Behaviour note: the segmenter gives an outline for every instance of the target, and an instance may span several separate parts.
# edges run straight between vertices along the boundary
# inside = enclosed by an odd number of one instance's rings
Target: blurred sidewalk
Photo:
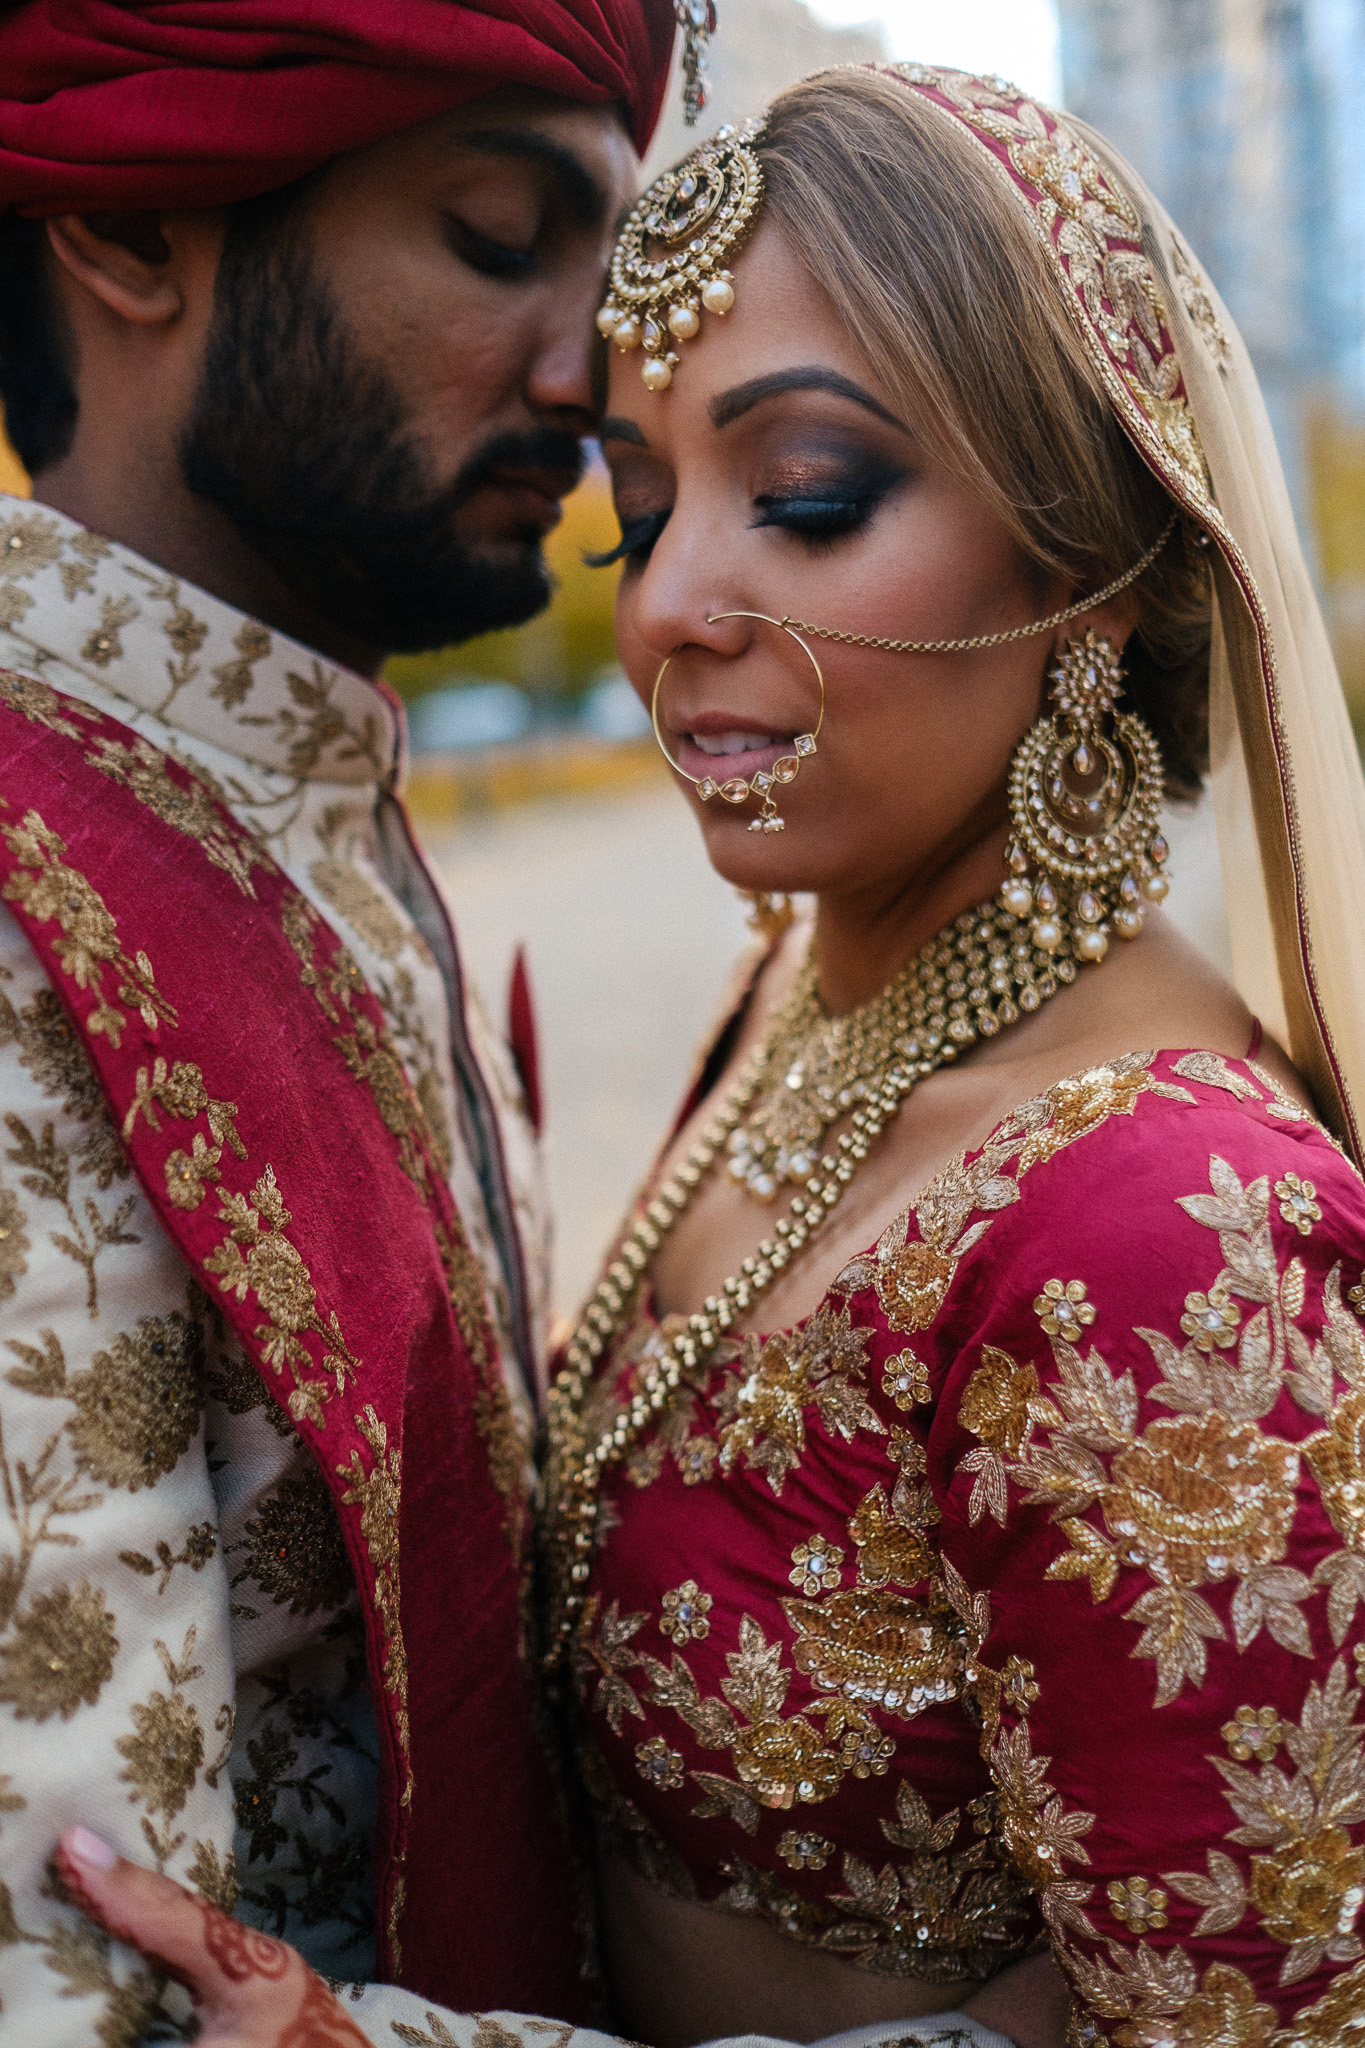
[[[551,1192],[556,1220],[555,1304],[558,1314],[573,1315],[597,1277],[599,1262],[675,1108],[699,1038],[710,1022],[736,958],[751,937],[745,926],[746,905],[711,871],[685,803],[661,777],[641,789],[553,800],[462,820],[453,832],[423,826],[424,843],[447,888],[468,973],[501,1027],[515,944],[524,942],[538,1018]]]
[[[513,948],[525,943],[539,1023],[551,1193],[557,1222],[555,1300],[557,1314],[572,1315],[597,1277],[599,1262],[678,1102],[699,1038],[711,1021],[736,959],[749,942],[745,904],[710,870],[685,803],[661,776],[647,784],[466,815],[452,828],[423,827],[423,840],[449,892],[468,973],[497,1024],[503,1025]],[[1174,883],[1168,909],[1206,952],[1230,972],[1212,822],[1205,804],[1192,816],[1167,818]]]

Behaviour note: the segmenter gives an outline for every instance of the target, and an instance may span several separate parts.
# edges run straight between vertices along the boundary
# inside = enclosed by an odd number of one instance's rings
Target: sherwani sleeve
[[[930,1437],[929,1473],[941,1503],[946,1588],[978,1645],[976,1683],[1004,1841],[1038,1892],[1053,1944],[1079,1998],[1075,2039],[1149,2048],[1223,2042],[1259,2048],[1292,2019],[1298,2044],[1334,2043],[1365,2007],[1359,1916],[1365,1896],[1365,1789],[1359,1683],[1365,1658],[1358,1602],[1365,1598],[1365,1343],[1359,1315],[1365,1215],[1360,1179],[1312,1122],[1225,1080],[1184,1089],[1186,1107],[1111,1118],[1104,1131],[1037,1165],[960,1280],[942,1332],[949,1360]]]
[[[62,1828],[80,1821],[129,1855],[230,1904],[234,1809],[227,1765],[234,1706],[228,1587],[203,1426],[205,1328],[186,1273],[132,1174],[73,1030],[17,926],[0,910],[0,1767],[0,2031],[26,2048],[132,2048],[158,2010],[162,1985],[141,1959],[103,1939],[56,1891],[48,1863]]]

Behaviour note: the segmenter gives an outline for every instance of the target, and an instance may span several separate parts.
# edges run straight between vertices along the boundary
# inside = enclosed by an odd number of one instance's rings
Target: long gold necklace
[[[608,1265],[565,1351],[565,1364],[550,1391],[543,1510],[551,1601],[546,1660],[552,1667],[563,1657],[586,1596],[603,1474],[627,1455],[648,1423],[663,1414],[684,1378],[780,1274],[835,1208],[874,1142],[920,1080],[1030,1012],[1075,978],[1077,966],[1066,944],[1047,952],[1034,944],[1026,918],[1016,918],[993,899],[958,917],[923,948],[869,1004],[843,1018],[830,1019],[820,1002],[813,958],[808,957],[788,999],[685,1160],[654,1191]],[[635,1316],[651,1260],[722,1157],[733,1175],[761,1200],[772,1201],[783,1181],[801,1185],[773,1232],[639,1374],[637,1389],[590,1443],[584,1412],[597,1365]],[[817,1153],[829,1126],[847,1115],[848,1125],[831,1150]]]

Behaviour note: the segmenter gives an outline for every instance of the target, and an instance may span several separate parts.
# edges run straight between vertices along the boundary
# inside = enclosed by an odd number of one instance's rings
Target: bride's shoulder
[[[1196,1314],[1184,1297],[1208,1302],[1222,1285],[1251,1303],[1276,1298],[1286,1271],[1342,1268],[1341,1288],[1361,1287],[1365,1250],[1365,1183],[1327,1131],[1265,1064],[1189,1049],[1130,1053],[1065,1077],[1011,1110],[979,1147],[954,1159],[882,1232],[875,1245],[841,1271],[834,1285],[855,1321],[883,1325],[887,1338],[955,1349],[968,1331],[1018,1299],[1063,1334],[1079,1342],[1101,1296],[1124,1296],[1124,1318],[1170,1294],[1176,1316]]]
[[[1193,1173],[1222,1180],[1292,1179],[1310,1172],[1350,1211],[1357,1227],[1365,1216],[1365,1186],[1352,1162],[1307,1105],[1286,1062],[1283,1075],[1262,1059],[1236,1059],[1206,1048],[1129,1052],[1064,1077],[1010,1110],[979,1148],[954,1160],[913,1206],[932,1232],[964,1204],[1021,1205],[1021,1225],[1032,1194],[1052,1218],[1075,1212],[1129,1230],[1139,1217],[1186,1209],[1183,1181]]]

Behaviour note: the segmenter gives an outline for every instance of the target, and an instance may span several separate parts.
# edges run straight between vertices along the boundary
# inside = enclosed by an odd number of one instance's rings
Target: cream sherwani
[[[364,1981],[375,1965],[369,1875],[378,1768],[357,1601],[333,1512],[310,1458],[173,1249],[135,1178],[51,985],[7,910],[0,907],[0,1871],[0,2038],[32,2048],[120,2048],[139,2040],[157,1999],[149,1978],[52,1898],[45,1867],[60,1828],[78,1820],[297,1945],[329,1977]],[[547,1235],[536,1152],[507,1053],[463,994],[443,915],[390,796],[402,777],[402,718],[373,686],[70,521],[18,499],[0,498],[0,664],[40,676],[210,774],[231,809],[347,942],[377,995],[448,1166],[452,1190],[483,1269],[514,1403],[524,1421],[547,1309]],[[371,1988],[355,2008],[378,2040],[412,2000]],[[252,966],[241,957],[215,963],[223,1003]]]

